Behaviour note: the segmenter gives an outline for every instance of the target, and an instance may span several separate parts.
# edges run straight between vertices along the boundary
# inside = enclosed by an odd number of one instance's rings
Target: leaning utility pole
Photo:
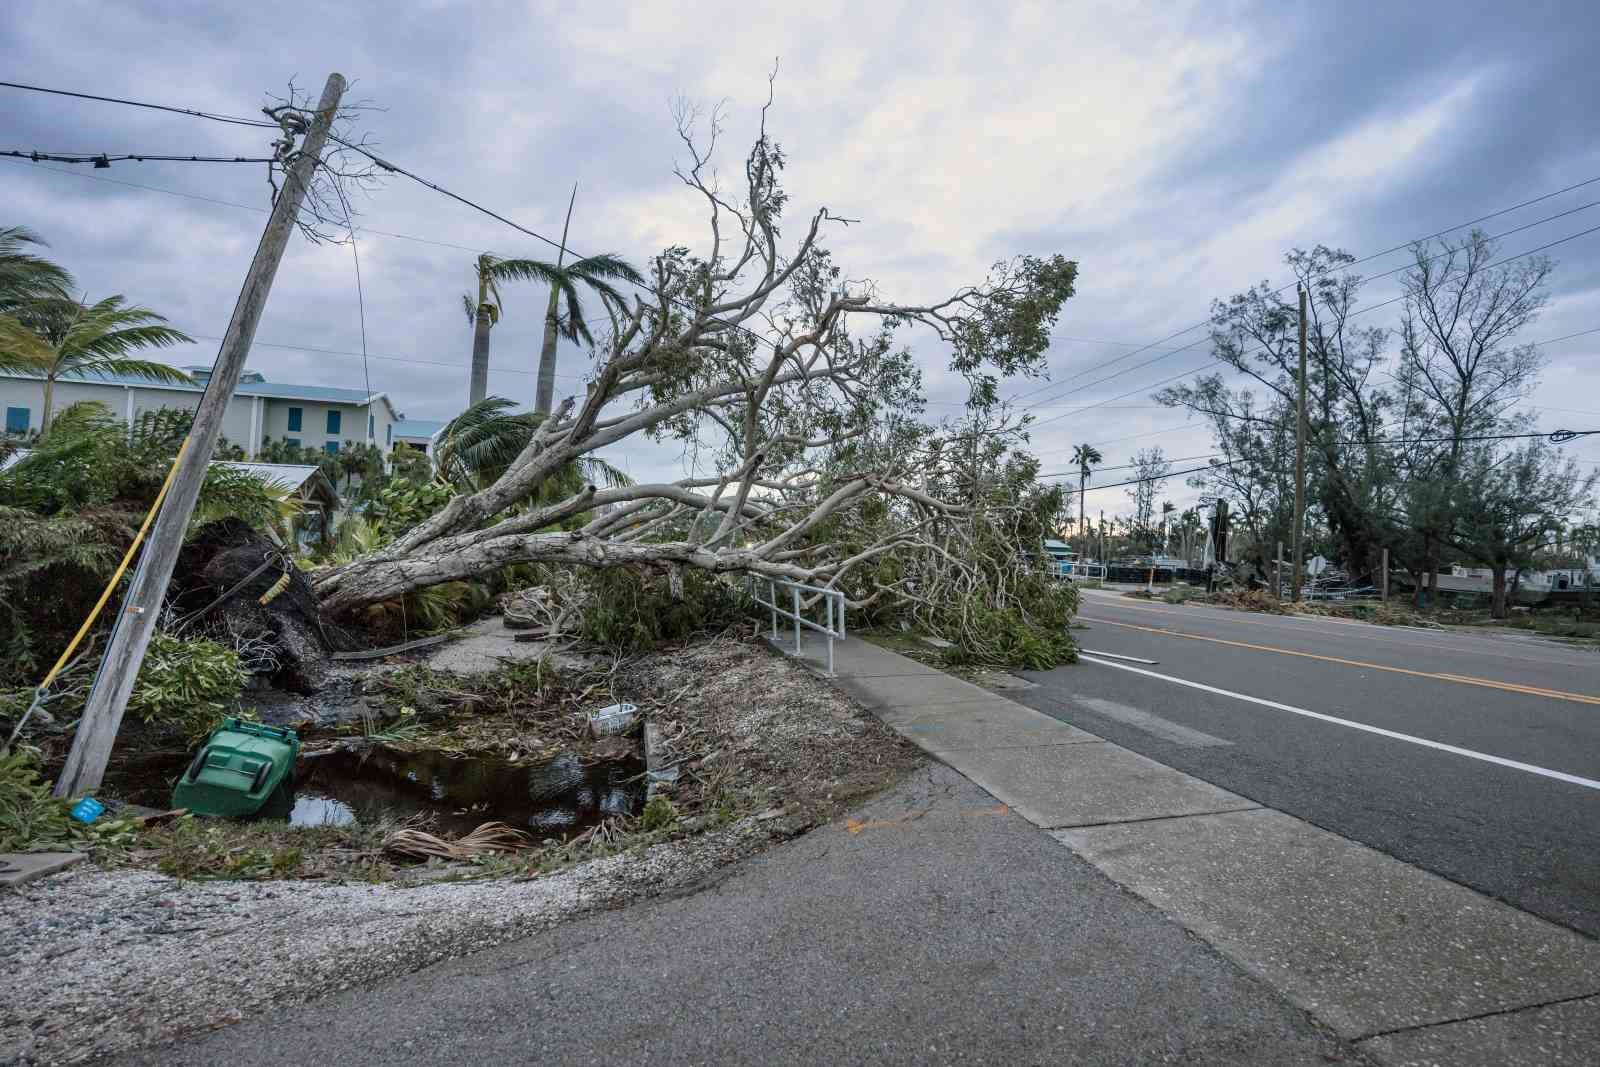
[[[1293,553],[1291,598],[1293,602],[1300,602],[1302,589],[1303,551],[1303,534],[1305,510],[1305,466],[1307,423],[1306,409],[1307,401],[1307,292],[1303,283],[1298,286],[1299,306],[1299,354],[1294,521],[1292,536],[1292,549]]]
[[[242,288],[212,372],[194,417],[185,449],[180,454],[170,490],[159,511],[121,607],[61,775],[55,787],[55,796],[67,797],[99,787],[159,612],[230,401],[243,369],[269,291],[319,161],[347,82],[336,72],[329,76],[313,121],[286,176]]]

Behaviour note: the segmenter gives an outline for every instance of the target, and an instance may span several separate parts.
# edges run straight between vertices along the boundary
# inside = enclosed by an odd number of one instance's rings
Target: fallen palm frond
[[[482,856],[514,853],[535,847],[535,842],[530,836],[502,822],[487,822],[453,842],[424,831],[410,828],[398,830],[385,838],[382,848],[384,852],[409,858],[425,860],[434,857],[453,860],[468,860]]]

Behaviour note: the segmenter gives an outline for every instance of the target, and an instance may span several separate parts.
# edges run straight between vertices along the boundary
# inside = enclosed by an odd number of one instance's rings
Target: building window
[[[339,453],[341,444],[337,441],[327,441],[324,446],[325,452],[331,455],[335,455]]]
[[[327,412],[326,431],[330,435],[336,435],[340,433],[341,429],[341,412],[337,410],[331,410]]]
[[[392,447],[393,442],[392,423],[386,425],[386,447]]]
[[[296,432],[302,429],[303,408],[297,407],[289,407],[287,411],[287,429],[292,432]]]
[[[285,438],[285,442],[287,445],[297,449],[303,446],[300,438]]]
[[[7,434],[27,434],[30,423],[30,409],[25,407],[7,407],[5,429]]]
[[[368,437],[369,441],[375,439],[375,416],[369,412]]]

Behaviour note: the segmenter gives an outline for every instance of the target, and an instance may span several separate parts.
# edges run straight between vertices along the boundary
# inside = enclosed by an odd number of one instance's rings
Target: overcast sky
[[[1057,386],[1009,385],[1042,419],[1109,401],[1039,427],[1032,444],[1048,471],[1066,470],[1073,443],[1096,442],[1110,467],[1157,443],[1173,458],[1209,453],[1209,433],[1148,399],[1151,384],[1208,362],[1200,330],[1162,347],[1194,346],[1135,371],[1156,349],[1098,371],[1100,364],[1205,319],[1210,301],[1264,279],[1285,282],[1284,250],[1324,243],[1365,256],[1599,175],[1600,6],[1590,2],[987,4],[809,2],[768,13],[751,4],[235,4],[11,2],[0,7],[8,80],[248,116],[292,77],[314,95],[332,69],[356,82],[351,96],[381,105],[362,124],[384,155],[539,232],[558,234],[571,185],[580,184],[571,242],[580,252],[617,251],[639,264],[666,244],[704,245],[704,213],[672,175],[677,146],[668,106],[677,95],[729,108],[724,171],[736,176],[775,56],[782,57],[770,127],[789,153],[790,208],[806,215],[820,205],[858,221],[831,241],[849,276],[875,278],[890,297],[921,302],[978,279],[996,258],[1059,252],[1080,262],[1078,294],[1064,309],[1049,360]],[[262,225],[267,189],[259,166],[129,163],[102,170],[0,160],[0,222],[39,230],[93,298],[122,292],[200,338],[220,338]],[[360,244],[370,353],[372,383],[412,417],[448,418],[465,403],[470,336],[459,299],[472,283],[471,248],[545,258],[551,249],[404,180],[390,180],[359,207],[360,225],[451,246],[365,233]],[[283,262],[250,364],[273,380],[362,387],[361,358],[263,344],[359,351],[360,331],[350,248],[295,241]],[[265,131],[0,88],[0,150],[263,154]],[[1550,365],[1537,396],[1544,428],[1600,426],[1600,333],[1548,346]],[[1600,327],[1600,231],[1558,245],[1551,304],[1527,341]],[[530,402],[544,293],[512,285],[495,339],[490,391]],[[1600,226],[1600,206],[1506,236],[1508,255]],[[1600,182],[1484,223],[1493,234],[1600,201]],[[933,418],[956,414],[961,398],[937,347],[921,344]],[[681,458],[643,448],[611,456],[641,477],[676,473]],[[565,352],[558,394],[580,387],[584,355]],[[1089,509],[1127,510],[1121,489],[1092,495]],[[214,339],[170,359],[211,363]],[[1390,278],[1363,291],[1375,303],[1398,291]],[[1361,267],[1373,275],[1402,263],[1399,252]],[[1163,495],[1184,504],[1195,496],[1176,479]],[[1567,446],[1600,463],[1600,443]]]

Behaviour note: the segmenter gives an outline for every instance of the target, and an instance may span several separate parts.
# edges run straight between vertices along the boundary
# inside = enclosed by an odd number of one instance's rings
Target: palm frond
[[[51,347],[33,331],[12,315],[0,315],[0,371],[15,373],[33,373],[42,375],[50,364],[53,353]]]
[[[578,461],[587,482],[604,484],[607,488],[624,488],[633,486],[635,482],[628,474],[599,457],[587,456]]]
[[[159,382],[187,384],[193,381],[190,375],[167,364],[154,361],[105,355],[95,355],[74,360],[63,369],[69,372],[93,377],[122,376],[140,377]]]
[[[559,290],[566,301],[566,314],[559,331],[570,340],[592,342],[585,320],[583,307],[576,287],[569,279],[560,284]]]
[[[477,307],[470,295],[463,293],[462,297],[465,314],[469,326],[476,326]]]
[[[538,420],[530,413],[515,413],[515,402],[502,397],[491,396],[469,407],[444,427],[438,438],[436,460],[443,475],[454,484],[468,486],[483,484],[504,469],[527,446]]]
[[[644,284],[645,278],[639,271],[615,253],[603,253],[574,261],[565,268],[567,272],[582,278],[593,286],[596,279],[617,279],[639,284]]]
[[[566,271],[554,264],[532,259],[496,259],[488,266],[488,277],[497,280],[528,281],[538,281],[553,285],[561,282]]]
[[[0,227],[0,311],[8,310],[19,302],[47,296],[64,297],[70,292],[73,282],[71,275],[62,267],[29,251],[29,246],[47,247],[47,243],[33,231],[23,226]]]

